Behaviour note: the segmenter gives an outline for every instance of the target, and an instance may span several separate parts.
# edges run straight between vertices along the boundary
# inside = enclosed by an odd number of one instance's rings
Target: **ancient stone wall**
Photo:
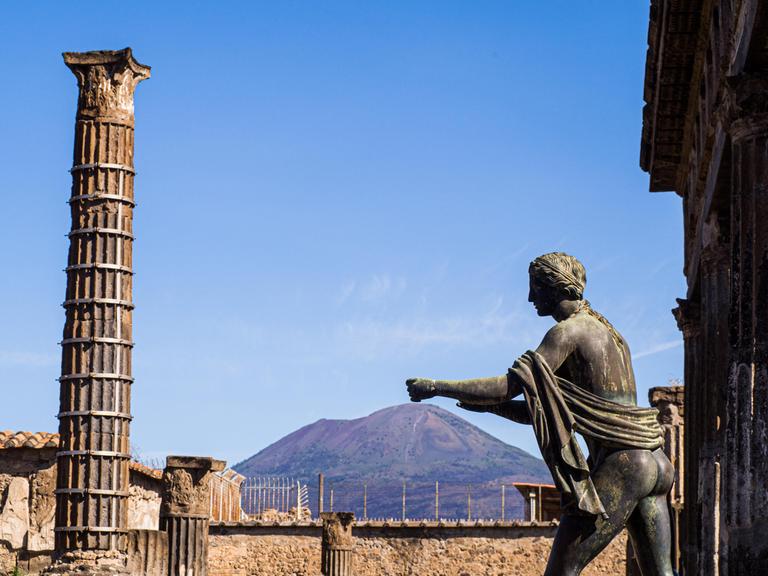
[[[413,574],[424,576],[538,576],[544,573],[556,526],[503,526],[391,527],[375,526],[354,528],[353,573],[369,576],[405,576]],[[289,526],[265,526],[212,524],[210,529],[208,569],[208,576],[319,576],[321,557],[321,527],[317,525]],[[622,534],[583,572],[583,576],[617,576],[625,573],[626,536]]]
[[[131,473],[130,480],[128,506],[128,528],[132,530],[158,530],[161,501],[161,482],[140,474]]]
[[[0,574],[10,573],[17,565],[26,573],[36,571],[49,564],[54,545],[55,483],[56,479],[55,448],[35,449],[29,448],[0,449]]]
[[[54,446],[39,448],[5,448],[0,441],[0,517],[0,576],[11,573],[17,565],[25,574],[37,574],[51,563],[54,547],[54,530],[56,501],[55,494],[57,465],[56,460],[56,435],[48,435],[55,439]],[[159,525],[160,497],[162,485],[160,472],[132,462],[130,472],[130,496],[128,500],[129,520],[128,525],[129,529],[142,529],[157,530]]]

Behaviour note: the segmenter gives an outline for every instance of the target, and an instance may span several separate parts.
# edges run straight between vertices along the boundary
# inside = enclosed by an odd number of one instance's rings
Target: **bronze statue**
[[[529,267],[530,285],[529,298],[540,316],[551,316],[557,321],[535,351],[525,352],[503,376],[456,381],[413,378],[406,383],[411,400],[416,402],[439,395],[459,400],[459,406],[469,410],[491,412],[511,420],[532,425],[544,459],[561,494],[564,511],[544,576],[577,576],[626,525],[644,576],[672,576],[669,514],[666,499],[673,482],[674,469],[662,450],[663,440],[656,409],[637,407],[636,388],[628,345],[614,327],[582,297],[587,278],[583,265],[575,258],[563,253],[549,253],[535,259]],[[574,434],[582,434],[589,449],[589,458],[585,459]],[[512,400],[522,394],[525,400]]]

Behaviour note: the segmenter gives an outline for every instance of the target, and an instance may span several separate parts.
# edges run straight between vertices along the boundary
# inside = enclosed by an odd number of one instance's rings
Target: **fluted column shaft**
[[[741,74],[729,79],[726,102],[729,113],[732,161],[730,219],[731,239],[731,282],[729,336],[730,358],[725,412],[727,435],[724,460],[723,487],[726,503],[722,511],[727,546],[720,558],[721,571],[734,576],[768,573],[768,542],[764,536],[768,527],[768,495],[765,488],[768,484],[768,225],[768,84],[768,73]]]
[[[208,535],[211,506],[210,484],[212,473],[223,471],[225,462],[206,457],[168,456],[163,477],[163,490],[160,519],[160,530],[168,534],[168,576],[207,576],[208,541]]]
[[[56,552],[77,550],[127,550],[128,465],[130,457],[132,314],[132,226],[134,202],[133,129],[133,94],[137,83],[149,76],[149,68],[134,61],[130,49],[126,50],[63,54],[65,62],[78,79],[79,91],[70,204],[72,221],[67,276],[60,390],[58,473],[57,483]]]

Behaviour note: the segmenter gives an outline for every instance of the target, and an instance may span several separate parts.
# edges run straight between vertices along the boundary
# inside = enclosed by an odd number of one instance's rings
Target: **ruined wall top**
[[[685,386],[665,386],[663,387],[654,387],[649,390],[649,401],[652,406],[658,408],[659,412],[659,419],[662,424],[671,425],[682,425],[684,416],[685,394]]]
[[[134,91],[139,82],[150,77],[150,67],[141,64],[134,59],[130,47],[122,50],[81,52],[63,52],[64,62],[77,77],[79,90],[77,119],[95,119],[133,125],[134,109]]]

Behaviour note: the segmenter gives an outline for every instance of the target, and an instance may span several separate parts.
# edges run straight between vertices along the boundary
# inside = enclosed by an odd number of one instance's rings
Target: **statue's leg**
[[[635,551],[635,555],[640,566],[643,576],[673,576],[671,561],[671,528],[668,504],[666,498],[674,479],[674,469],[664,453],[659,449],[653,453],[659,470],[657,483],[650,495],[642,499],[628,521],[627,526]]]
[[[592,560],[622,531],[638,502],[652,491],[657,479],[655,460],[649,451],[642,450],[623,450],[608,455],[592,476],[597,491],[609,518],[587,515],[565,514],[562,519],[553,543],[546,571],[544,576],[578,576],[586,565]]]
[[[671,532],[667,501],[665,496],[649,496],[641,500],[628,521],[627,526],[635,552],[635,556],[640,566],[643,576],[673,576],[671,561]]]

